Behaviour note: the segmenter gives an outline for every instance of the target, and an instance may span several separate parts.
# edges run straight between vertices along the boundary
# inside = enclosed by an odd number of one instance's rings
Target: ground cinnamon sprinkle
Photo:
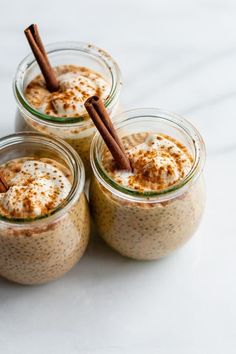
[[[84,67],[80,67],[73,65],[62,65],[54,68],[54,71],[59,81],[59,90],[52,92],[48,91],[46,87],[45,82],[41,75],[36,76],[27,86],[25,92],[25,96],[31,106],[37,110],[51,116],[65,117],[77,117],[85,114],[85,110],[83,106],[87,98],[93,95],[97,95],[104,100],[108,97],[110,90],[110,85],[99,73],[95,72],[88,68]],[[71,75],[69,79],[61,76],[66,74]],[[62,113],[62,107],[64,111]]]
[[[120,184],[124,184],[130,188],[141,191],[148,190],[163,190],[173,185],[183,178],[191,168],[193,162],[193,158],[187,148],[181,143],[168,135],[160,134],[152,135],[148,133],[143,133],[141,134],[135,134],[123,138],[124,145],[127,153],[132,164],[133,172],[129,176],[123,175],[118,171],[116,166],[108,151],[104,152],[102,161],[105,168],[115,181]],[[154,142],[158,140],[158,144]]]
[[[9,218],[32,218],[48,214],[54,210],[66,197],[71,187],[70,176],[67,169],[54,161],[49,159],[38,158],[24,158],[10,161],[4,165],[4,168],[10,188],[4,195],[0,196],[0,214]]]

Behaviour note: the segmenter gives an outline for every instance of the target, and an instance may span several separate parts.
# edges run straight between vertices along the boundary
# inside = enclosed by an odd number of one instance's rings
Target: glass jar
[[[14,79],[13,86],[14,93],[19,110],[16,116],[16,132],[20,131],[31,130],[58,137],[69,143],[79,154],[84,164],[86,173],[86,177],[90,175],[91,171],[89,156],[90,145],[96,129],[88,115],[70,118],[53,117],[42,113],[30,106],[25,97],[24,93],[27,85],[41,72],[33,54],[29,54],[19,65]],[[61,42],[48,45],[46,48],[50,62],[53,67],[61,65],[68,65],[70,64],[87,67],[99,73],[111,86],[110,92],[108,97],[104,103],[112,118],[118,106],[121,84],[121,77],[119,67],[110,55],[104,51],[88,43],[76,42]]]
[[[0,275],[12,281],[24,284],[35,284],[47,282],[61,276],[72,268],[82,256],[88,243],[90,230],[90,219],[87,201],[83,191],[85,180],[84,167],[78,155],[70,146],[59,139],[52,138],[38,133],[30,132],[26,132],[7,136],[0,140],[0,165],[1,165],[12,159],[19,159],[24,157],[45,158],[50,158],[58,163],[70,173],[72,187],[66,199],[49,215],[33,219],[10,219],[0,215]]]
[[[115,122],[115,127],[120,137],[124,137],[133,134],[148,132],[153,133],[164,133],[183,143],[189,150],[193,156],[194,162],[191,170],[186,177],[173,186],[161,191],[140,192],[117,184],[103,168],[101,160],[104,143],[98,132],[92,140],[90,158],[94,175],[91,182],[90,191],[90,202],[92,216],[99,235],[105,240],[107,244],[124,256],[140,260],[148,260],[157,259],[166,255],[185,243],[196,231],[203,213],[205,202],[205,188],[202,174],[205,158],[205,150],[204,143],[199,133],[188,121],[174,114],[158,109],[137,109],[122,113]]]

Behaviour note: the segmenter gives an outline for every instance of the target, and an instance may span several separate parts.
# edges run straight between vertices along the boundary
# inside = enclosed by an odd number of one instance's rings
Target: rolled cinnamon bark
[[[111,153],[119,169],[124,170],[131,171],[132,169],[130,162],[127,156],[120,140],[116,132],[111,120],[101,99],[97,96],[92,96],[88,98],[84,105],[89,115],[103,138],[103,139]]]
[[[36,24],[33,24],[26,28],[24,32],[26,36],[33,53],[37,61],[43,76],[45,80],[46,84],[47,87],[50,92],[57,91],[58,91],[59,87],[59,84],[55,74],[52,67],[50,63],[46,52],[42,41],[39,34],[38,28]]]
[[[9,187],[5,179],[2,171],[0,171],[0,193],[4,193],[8,191],[7,190],[9,189]]]

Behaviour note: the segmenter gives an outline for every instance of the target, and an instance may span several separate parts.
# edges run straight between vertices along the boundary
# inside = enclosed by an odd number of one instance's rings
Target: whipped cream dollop
[[[88,97],[95,95],[99,96],[103,101],[109,96],[110,88],[110,84],[98,73],[88,68],[71,65],[63,65],[54,68],[59,84],[59,90],[51,93],[46,88],[44,80],[41,75],[38,76],[30,82],[26,88],[25,93],[26,98],[31,105],[40,112],[48,115],[60,117],[78,117],[87,113],[84,107],[84,103]]]
[[[26,160],[21,163],[17,163],[17,167],[13,167],[16,165],[8,162],[6,166],[3,166],[3,170],[10,188],[4,193],[0,193],[0,211],[1,215],[11,218],[34,218],[49,214],[54,209],[66,198],[71,188],[71,184],[67,177],[54,165],[38,160]]]
[[[188,150],[183,144],[171,137],[163,134],[146,134],[146,139],[141,143],[133,147],[132,140],[138,141],[138,134],[135,134],[132,139],[132,135],[127,138],[132,148],[126,147],[126,152],[131,162],[133,170],[134,171],[130,172],[114,169],[114,163],[104,160],[104,166],[115,181],[125,187],[141,191],[156,191],[163,190],[175,184],[185,177],[188,174],[192,167],[193,161],[192,157]]]

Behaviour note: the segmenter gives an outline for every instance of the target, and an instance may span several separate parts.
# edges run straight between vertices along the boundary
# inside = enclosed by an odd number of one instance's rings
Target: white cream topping
[[[110,90],[110,84],[102,77],[97,73],[87,68],[82,68],[68,65],[70,66],[60,66],[55,68],[55,70],[59,84],[59,91],[51,93],[47,91],[43,82],[41,76],[35,78],[28,86],[26,90],[26,96],[29,101],[36,109],[45,114],[60,117],[69,117],[80,116],[86,113],[84,106],[84,103],[89,96],[96,95],[100,96],[103,101],[108,97]]]
[[[29,160],[23,162],[20,169],[10,181],[10,187],[6,193],[0,193],[0,213],[8,217],[29,218],[35,218],[47,214],[58,206],[67,196],[71,188],[71,184],[66,176],[58,169],[51,164],[35,160]]]
[[[185,147],[177,141],[165,135],[159,134],[154,135],[149,135],[143,143],[135,146],[126,152],[131,161],[133,168],[133,172],[128,172],[119,170],[115,170],[113,178],[119,183],[126,187],[134,188],[134,189],[147,191],[148,190],[161,190],[175,184],[186,176],[192,168],[192,158],[186,147]]]
[[[87,95],[87,97],[91,96],[96,94],[97,90],[102,93],[102,98],[104,99],[108,96],[109,92],[109,87],[107,83],[100,77],[94,75],[90,75],[90,77],[85,77],[78,73],[67,73],[59,76],[58,78],[61,92],[53,95],[53,97],[51,101],[55,110],[59,116],[73,116],[75,112],[81,114],[85,112],[84,105],[84,96]],[[72,97],[64,97],[69,93]]]

